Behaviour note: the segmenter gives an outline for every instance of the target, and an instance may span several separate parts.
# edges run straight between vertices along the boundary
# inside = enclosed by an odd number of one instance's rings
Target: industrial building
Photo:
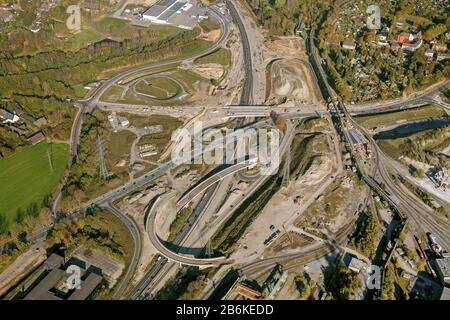
[[[437,271],[439,278],[440,278],[443,285],[450,285],[450,258],[448,257],[443,257],[445,258],[440,258],[435,260],[436,271]]]
[[[357,273],[359,273],[361,270],[366,268],[366,266],[365,262],[361,260],[356,258],[357,257],[351,257],[351,259],[348,265],[348,268],[353,271]]]
[[[256,281],[249,279],[244,276],[239,277],[228,291],[223,298],[223,300],[255,300],[274,299],[276,295],[282,287],[286,280],[288,273],[283,270],[282,266],[277,264],[272,270],[268,277],[264,282],[261,287]]]
[[[35,145],[45,140],[46,139],[45,136],[42,131],[39,131],[28,138],[27,140],[30,144]]]
[[[143,19],[154,23],[172,25],[185,29],[193,29],[199,21],[208,18],[204,9],[199,8],[192,3],[192,0],[160,0],[143,13],[142,17]]]
[[[127,127],[130,123],[127,117],[123,116],[119,116],[118,120],[120,125],[120,126],[125,127]]]
[[[92,265],[86,268],[86,263],[78,259],[71,258],[67,263],[64,262],[64,258],[56,254],[52,254],[46,261],[44,264],[44,269],[42,273],[37,279],[24,293],[24,300],[87,300],[100,285],[103,281],[103,278],[99,269]],[[66,281],[69,275],[66,270],[69,265],[76,265],[80,267],[81,273],[81,283],[79,289],[71,289],[67,287]]]

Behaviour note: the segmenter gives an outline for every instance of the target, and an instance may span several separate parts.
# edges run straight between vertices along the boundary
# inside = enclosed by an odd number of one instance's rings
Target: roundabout
[[[171,77],[169,73],[165,73],[163,74],[155,74],[142,77],[135,80],[131,86],[133,93],[138,96],[141,96],[156,102],[166,101],[174,99],[178,99],[179,100],[187,96],[188,94],[183,84],[179,81]]]

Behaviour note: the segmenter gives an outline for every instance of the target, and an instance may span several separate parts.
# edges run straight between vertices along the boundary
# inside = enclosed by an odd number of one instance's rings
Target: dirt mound
[[[285,38],[280,38],[270,42],[266,43],[266,46],[272,51],[277,53],[290,55],[294,56],[305,57],[306,59],[305,47],[304,40],[297,37],[289,37]]]
[[[269,67],[269,78],[270,87],[268,91],[269,93],[269,100],[272,100],[286,97],[291,100],[298,101],[303,101],[314,102],[318,101],[317,96],[317,89],[314,84],[310,70],[306,63],[297,59],[285,59],[274,61]]]
[[[208,64],[202,64],[201,66],[197,66],[191,69],[193,71],[198,74],[202,77],[209,79],[219,80],[224,74],[225,71],[223,66],[219,64],[215,63],[210,63]]]

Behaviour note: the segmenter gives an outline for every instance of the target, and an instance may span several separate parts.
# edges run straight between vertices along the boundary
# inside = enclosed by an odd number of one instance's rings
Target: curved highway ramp
[[[171,250],[165,246],[156,232],[155,224],[157,211],[156,208],[160,198],[159,196],[149,209],[149,213],[146,222],[146,228],[149,239],[152,244],[159,253],[168,259],[175,262],[185,265],[204,267],[210,267],[222,265],[229,264],[234,261],[225,257],[207,258],[199,258],[191,257],[179,254]]]

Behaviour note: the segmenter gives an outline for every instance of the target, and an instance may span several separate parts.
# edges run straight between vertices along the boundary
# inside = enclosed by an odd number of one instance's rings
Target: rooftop
[[[348,266],[350,269],[355,271],[358,272],[365,267],[365,265],[364,261],[358,259],[354,257],[352,257]]]
[[[147,16],[160,19],[161,20],[167,20],[172,15],[168,13],[168,11],[172,11],[172,8],[174,10],[172,14],[174,13],[182,7],[185,3],[185,2],[180,3],[179,0],[161,0],[149,8],[145,13],[144,11],[144,16]],[[178,9],[174,8],[177,6]]]
[[[92,266],[87,270],[80,268],[81,274],[81,279],[86,278],[81,281],[80,289],[70,290],[65,283],[68,275],[66,272],[62,262],[64,258],[56,254],[52,254],[45,262],[46,267],[43,272],[38,278],[38,282],[33,283],[29,292],[24,298],[24,300],[83,300],[87,299],[102,281],[103,277],[91,271],[94,267]],[[50,271],[47,267],[47,264],[56,267]]]
[[[27,139],[32,145],[34,145],[44,140],[45,139],[45,135],[40,131],[36,133]]]
[[[440,271],[445,278],[450,277],[450,258],[443,258],[439,259],[436,259],[436,264],[438,267]]]

